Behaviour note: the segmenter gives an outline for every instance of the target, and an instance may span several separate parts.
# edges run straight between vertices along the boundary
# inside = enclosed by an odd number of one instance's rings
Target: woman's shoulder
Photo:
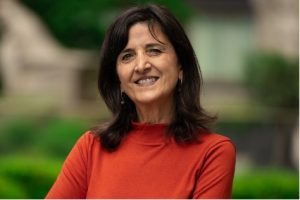
[[[199,139],[197,145],[198,143],[199,147],[201,146],[207,149],[207,150],[212,149],[219,148],[230,149],[233,151],[235,151],[235,145],[232,140],[228,137],[219,133],[204,131],[206,132],[202,131],[201,132],[199,135]]]
[[[88,130],[84,132],[81,136],[81,138],[85,139],[86,140],[93,140],[97,138],[97,137],[93,131],[92,130]]]
[[[214,132],[206,131],[198,131],[200,132],[199,134],[199,138],[200,142],[219,142],[226,141],[230,141],[232,140],[228,137],[222,134]]]
[[[89,130],[86,131],[81,135],[77,141],[76,145],[88,147],[94,145],[95,143],[99,143],[99,139],[98,138],[93,131]]]

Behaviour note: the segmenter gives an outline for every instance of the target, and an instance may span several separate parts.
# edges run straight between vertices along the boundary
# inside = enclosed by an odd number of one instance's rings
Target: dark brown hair
[[[209,130],[208,125],[216,118],[208,116],[200,104],[200,90],[202,83],[202,79],[199,65],[193,49],[183,29],[180,24],[172,14],[165,8],[157,5],[149,4],[151,5],[133,7],[127,10],[117,18],[108,30],[101,49],[100,66],[98,81],[98,85],[99,91],[106,104],[113,114],[113,119],[108,123],[92,130],[100,139],[102,146],[106,149],[110,151],[116,150],[122,140],[131,129],[132,121],[137,121],[137,115],[135,106],[128,96],[124,96],[125,104],[121,104],[121,99],[120,82],[116,70],[116,63],[118,55],[125,47],[128,41],[128,33],[131,26],[139,22],[143,22],[147,23],[150,31],[153,35],[153,25],[158,24],[173,46],[175,50],[183,71],[183,79],[182,84],[177,83],[177,88],[175,94],[175,115],[165,135],[174,137],[177,143],[190,143],[198,140],[199,129]]]

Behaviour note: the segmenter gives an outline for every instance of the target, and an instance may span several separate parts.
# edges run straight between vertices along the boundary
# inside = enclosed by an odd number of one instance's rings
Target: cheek
[[[124,80],[124,75],[125,77],[124,73],[124,69],[123,71],[121,66],[117,66],[116,70],[117,74],[118,77],[120,81]]]
[[[120,67],[117,67],[117,75],[119,79],[121,86],[121,88],[127,87],[126,86],[130,80],[130,72],[125,70],[124,71],[124,67],[122,70],[122,66],[118,66]]]
[[[119,70],[119,67],[116,68],[116,73],[121,86],[122,86],[123,78],[122,72]]]
[[[180,78],[180,71],[178,69],[174,69],[174,70],[171,74],[170,72],[170,77],[168,78],[170,82],[168,83],[170,83],[170,87],[174,88],[173,89],[175,88],[179,78]]]
[[[175,63],[170,63],[172,64],[166,65],[168,66],[164,71],[164,73],[168,75],[168,79],[172,82],[174,81],[178,82],[177,81],[180,77],[180,71],[181,71],[179,66]],[[172,68],[168,67],[171,66],[172,66]]]

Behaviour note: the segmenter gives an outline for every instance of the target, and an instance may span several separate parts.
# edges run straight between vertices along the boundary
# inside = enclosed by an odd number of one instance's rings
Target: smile
[[[150,76],[148,77],[141,77],[143,78],[136,80],[138,81],[135,81],[136,84],[142,87],[146,86],[150,86],[154,84],[155,84],[155,82],[160,78],[158,77]]]

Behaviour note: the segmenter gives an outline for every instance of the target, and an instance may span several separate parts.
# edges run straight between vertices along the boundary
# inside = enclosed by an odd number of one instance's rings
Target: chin
[[[149,104],[157,102],[160,98],[159,96],[155,95],[144,95],[140,97],[139,97],[134,100],[135,103],[140,104]]]
[[[148,99],[139,99],[134,101],[135,103],[140,104],[152,104],[158,101],[156,100],[158,99],[152,99],[146,98]]]

